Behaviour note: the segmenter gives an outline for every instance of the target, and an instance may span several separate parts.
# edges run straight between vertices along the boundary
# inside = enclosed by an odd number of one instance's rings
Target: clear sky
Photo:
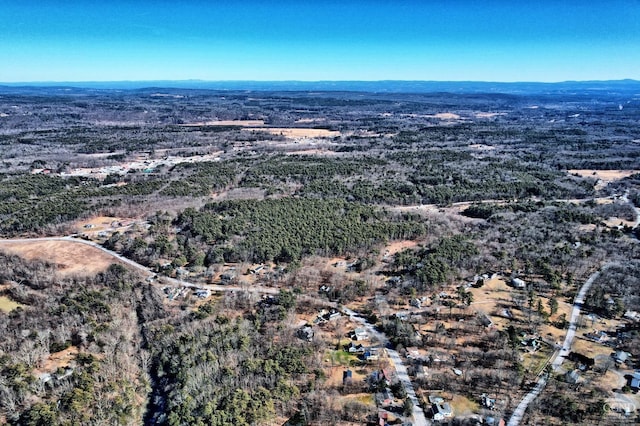
[[[547,81],[640,78],[640,0],[533,0],[529,1],[457,0],[350,0],[328,1],[282,0],[271,1],[139,0],[0,0],[0,82],[62,81],[175,80],[195,79],[212,80],[410,80]]]

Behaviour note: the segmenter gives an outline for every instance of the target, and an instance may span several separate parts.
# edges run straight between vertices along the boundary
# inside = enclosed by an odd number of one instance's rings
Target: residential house
[[[444,403],[444,398],[436,394],[432,394],[428,396],[428,399],[429,403],[434,404],[440,404]]]
[[[335,320],[341,317],[341,313],[336,310],[332,310],[332,312],[330,312],[328,316],[328,320],[331,321]]]
[[[195,295],[199,298],[203,299],[207,298],[211,296],[211,291],[208,289],[198,289],[195,291]]]
[[[493,323],[489,316],[483,313],[481,314],[480,314],[478,318],[481,324],[486,327],[490,327],[493,326]]]
[[[369,348],[371,349],[365,351],[363,355],[364,360],[368,362],[377,361],[379,360],[379,354],[377,349],[375,348]]]
[[[236,274],[235,270],[227,270],[227,271],[221,274],[220,276],[220,280],[224,282],[228,282],[231,281],[236,278]]]
[[[482,394],[481,396],[481,400],[482,406],[488,409],[492,410],[495,406],[496,399],[490,398],[487,394]]]
[[[620,365],[625,363],[628,359],[630,354],[624,351],[620,350],[619,350],[615,352],[614,356],[614,360],[616,364]]]
[[[437,421],[442,421],[453,416],[453,412],[451,407],[449,403],[443,403],[441,404],[437,403],[432,405],[433,419]]]
[[[391,377],[388,371],[381,369],[382,370],[377,370],[371,373],[368,381],[372,386],[377,387],[382,384],[387,388],[391,383]]]
[[[386,280],[385,284],[389,286],[395,286],[399,284],[402,280],[403,279],[399,276],[392,276]]]
[[[262,264],[250,269],[250,273],[253,274],[257,274],[262,271],[265,267],[266,266]]]
[[[573,384],[577,384],[579,383],[581,378],[579,374],[578,370],[572,370],[568,372],[567,372],[565,376],[565,379],[567,383]]]
[[[489,416],[485,418],[485,424],[488,426],[505,426],[506,424],[505,420],[501,418],[498,419],[492,416]]]
[[[640,389],[640,371],[637,371],[632,374],[630,382],[630,387],[634,390],[636,391]]]
[[[328,321],[332,321],[337,319],[340,318],[341,314],[335,309],[333,309],[329,312],[325,311],[327,310],[322,310],[314,321],[315,324],[320,324],[324,323]]]
[[[369,339],[369,337],[368,333],[365,328],[359,327],[354,330],[353,335],[356,341],[360,341]]]
[[[308,325],[304,325],[304,326],[298,329],[296,335],[297,333],[298,338],[311,342],[312,341],[314,336],[314,332],[312,327]]]
[[[354,342],[350,342],[347,348],[347,351],[350,353],[361,353],[363,354],[366,350],[366,348],[361,344],[355,344]]]
[[[567,358],[571,361],[575,362],[580,370],[584,370],[591,369],[595,363],[595,359],[587,356],[580,353],[574,352],[570,352]]]

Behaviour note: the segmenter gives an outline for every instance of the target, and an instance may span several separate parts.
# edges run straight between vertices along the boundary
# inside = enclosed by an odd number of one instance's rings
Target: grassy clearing
[[[524,361],[523,365],[526,370],[535,375],[539,374],[543,370],[551,356],[553,355],[553,351],[550,347],[544,346],[536,352],[524,355]]]
[[[325,359],[329,361],[334,365],[339,365],[348,367],[355,363],[359,361],[356,355],[347,352],[342,350],[328,350],[325,355]]]
[[[478,403],[463,396],[459,395],[455,395],[450,403],[453,409],[455,415],[467,415],[478,412],[479,408],[480,408]]]

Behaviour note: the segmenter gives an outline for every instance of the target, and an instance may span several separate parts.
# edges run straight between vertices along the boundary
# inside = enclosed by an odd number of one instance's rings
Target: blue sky
[[[345,0],[339,1],[230,1],[178,0],[174,1],[72,0],[0,0],[0,82],[61,81],[173,80],[194,79],[215,80],[442,80],[509,81],[549,81],[640,78],[640,0],[474,1],[470,0],[428,1]]]

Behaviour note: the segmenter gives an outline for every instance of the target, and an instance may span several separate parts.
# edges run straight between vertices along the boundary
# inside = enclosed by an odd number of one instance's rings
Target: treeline
[[[213,261],[237,261],[242,260],[261,262],[272,260],[278,262],[289,262],[313,254],[343,254],[363,248],[369,248],[385,240],[413,238],[425,232],[424,225],[413,220],[393,219],[374,207],[340,200],[317,200],[302,198],[285,198],[258,201],[252,200],[232,201],[209,204],[199,211],[188,208],[177,217],[175,225],[180,228],[179,239],[185,252],[188,245],[208,245],[207,257]]]
[[[57,224],[77,218],[87,209],[87,202],[75,194],[74,189],[79,187],[83,181],[79,179],[66,179],[54,177],[31,175],[23,176],[0,176],[0,233],[13,234],[37,231],[48,225]]]
[[[219,190],[231,184],[234,180],[238,171],[233,163],[228,164],[212,162],[205,162],[203,163],[180,163],[173,168],[171,172],[174,176],[167,186],[160,191],[161,195],[174,197],[179,196],[209,196],[214,190]]]
[[[461,235],[450,237],[444,237],[429,248],[422,248],[417,250],[409,249],[401,251],[394,256],[393,266],[399,275],[404,276],[403,288],[407,291],[413,288],[418,291],[424,291],[431,290],[437,285],[445,283],[458,268],[463,268],[469,264],[471,258],[479,253],[474,244]]]
[[[598,313],[607,317],[616,317],[621,315],[627,310],[636,310],[640,304],[640,262],[636,260],[624,264],[615,265],[602,272],[596,280],[588,293],[586,300],[586,305],[591,309]]]
[[[550,222],[559,223],[597,224],[610,216],[606,214],[616,211],[625,211],[624,206],[605,205],[577,205],[570,203],[558,202],[558,203],[538,201],[528,201],[510,202],[501,204],[491,203],[476,203],[471,205],[460,213],[463,215],[472,218],[487,219],[494,218],[497,222],[499,219],[493,216],[499,213],[511,212],[516,213],[521,212],[526,213],[541,212]]]
[[[305,181],[305,185],[297,191],[301,195],[312,197],[328,197],[373,204],[447,204],[455,202],[497,199],[501,200],[537,197],[545,199],[566,198],[584,198],[593,194],[592,182],[566,176],[564,172],[552,169],[539,163],[524,162],[504,159],[476,158],[467,150],[455,151],[444,149],[440,150],[410,150],[395,152],[386,156],[387,164],[346,178],[327,175]]]
[[[269,184],[281,184],[287,182],[293,182],[306,184],[319,179],[336,178],[344,178],[358,176],[368,170],[378,166],[384,166],[387,162],[371,157],[365,157],[350,159],[337,159],[307,156],[285,156],[279,155],[263,160],[256,159],[254,164],[250,165],[240,183],[241,186],[261,186]]]

